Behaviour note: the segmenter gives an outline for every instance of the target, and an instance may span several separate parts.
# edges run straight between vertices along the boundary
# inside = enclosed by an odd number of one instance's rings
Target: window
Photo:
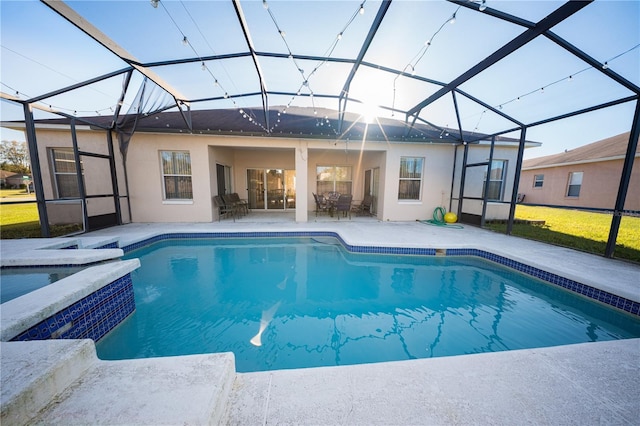
[[[506,170],[508,162],[507,160],[492,160],[488,186],[488,190],[486,193],[486,199],[489,201],[501,201],[503,197],[504,186],[504,182],[506,175]],[[486,185],[486,179],[485,181],[485,187]]]
[[[80,191],[79,191],[75,160],[73,150],[69,149],[51,149],[51,160],[55,184],[56,198],[76,198],[80,197]]]
[[[573,172],[569,174],[567,194],[567,197],[579,197],[583,176],[583,172]]]
[[[181,151],[161,151],[161,160],[164,195],[164,199],[169,200],[190,200],[193,198],[192,191],[191,165],[189,152]]]
[[[543,188],[544,176],[543,174],[536,174],[538,175],[534,175],[534,180],[533,187],[536,188]]]
[[[330,192],[338,192],[341,194],[352,194],[352,166],[317,166],[317,194],[324,194]]]
[[[419,200],[422,180],[424,158],[418,157],[401,157],[399,180],[398,200]]]

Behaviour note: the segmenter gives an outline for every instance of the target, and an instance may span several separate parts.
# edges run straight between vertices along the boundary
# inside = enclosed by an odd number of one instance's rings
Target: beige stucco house
[[[623,168],[624,159],[630,136],[629,132],[557,154],[525,160],[523,164],[518,193],[525,194],[524,203],[613,210],[617,195]],[[632,170],[624,210],[640,211],[640,169],[637,163],[640,156],[640,144],[635,156],[635,166]]]
[[[85,207],[89,230],[120,222],[206,222],[218,220],[218,212],[212,200],[215,195],[235,192],[248,201],[252,211],[294,211],[297,223],[315,220],[313,193],[336,191],[353,195],[353,205],[358,204],[367,193],[373,197],[372,213],[380,221],[412,221],[431,218],[435,208],[441,206],[458,213],[464,152],[467,148],[467,163],[487,163],[482,167],[466,168],[463,213],[473,215],[482,215],[483,196],[487,182],[488,161],[492,152],[490,140],[463,145],[454,131],[431,128],[425,125],[416,125],[409,133],[404,122],[390,120],[367,123],[357,116],[348,117],[344,125],[349,130],[336,137],[336,111],[321,111],[321,116],[304,108],[294,109],[277,119],[280,126],[268,136],[253,134],[242,119],[235,131],[217,131],[215,121],[224,120],[227,129],[234,116],[220,117],[220,111],[193,111],[191,119],[192,129],[186,130],[179,113],[165,112],[141,119],[129,142],[123,145],[116,134],[82,123],[75,124],[75,138],[83,179],[85,201],[80,200],[72,133],[68,120],[47,120],[36,123],[36,136],[50,224],[81,220]],[[494,145],[485,219],[507,219],[512,194],[519,140],[498,137]],[[113,151],[114,173],[110,171],[109,151]]]

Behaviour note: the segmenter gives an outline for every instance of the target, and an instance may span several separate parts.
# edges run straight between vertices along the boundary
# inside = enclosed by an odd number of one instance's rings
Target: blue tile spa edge
[[[11,341],[58,339],[83,339],[88,338],[97,341],[131,314],[135,309],[134,293],[130,273],[121,277],[26,330],[15,337]]]
[[[552,284],[640,317],[640,303],[615,295],[611,293],[522,263],[511,259],[482,250],[465,248],[466,249],[445,249],[445,256],[474,256],[489,260]],[[411,255],[436,256],[437,249],[428,248],[387,247],[358,246],[347,244],[338,233],[327,231],[296,231],[292,232],[230,232],[208,233],[180,233],[162,234],[122,247],[125,254],[153,243],[166,240],[179,239],[243,238],[296,237],[335,237],[349,251],[355,253]]]

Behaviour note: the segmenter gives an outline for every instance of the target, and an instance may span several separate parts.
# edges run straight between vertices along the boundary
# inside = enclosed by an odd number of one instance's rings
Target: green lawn
[[[35,195],[33,192],[29,194],[25,189],[0,189],[0,199],[26,199],[31,198],[35,199]]]
[[[41,232],[39,218],[36,203],[18,204],[5,202],[0,205],[0,239],[6,239],[29,238],[41,238]],[[65,235],[80,230],[80,226],[72,224],[73,225],[61,225],[51,226],[51,236],[58,236]],[[7,190],[2,190],[2,194]]]
[[[514,224],[512,234],[518,236],[568,247],[579,250],[604,255],[612,218],[611,214],[580,211],[577,210],[517,205],[515,219],[534,220],[545,220],[545,225]],[[614,257],[640,263],[640,217],[623,216],[621,220]],[[498,223],[488,223],[487,228],[501,232],[506,232],[506,225]]]

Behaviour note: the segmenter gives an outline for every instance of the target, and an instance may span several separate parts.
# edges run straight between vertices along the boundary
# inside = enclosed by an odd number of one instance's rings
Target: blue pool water
[[[51,284],[59,280],[67,277],[85,268],[84,266],[78,267],[61,267],[52,266],[48,267],[34,267],[0,268],[0,303],[3,303]]]
[[[351,254],[333,238],[173,240],[156,243],[128,254],[141,259],[141,268],[132,273],[137,311],[96,345],[101,359],[124,359],[231,351],[235,353],[237,370],[241,372],[365,363],[518,349],[627,338],[640,337],[640,319],[480,258]]]

